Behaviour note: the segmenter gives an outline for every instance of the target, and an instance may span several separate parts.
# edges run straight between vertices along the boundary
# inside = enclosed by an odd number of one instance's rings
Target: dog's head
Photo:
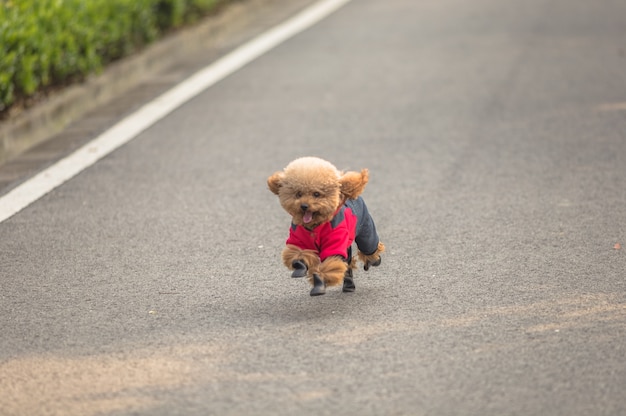
[[[276,172],[267,179],[269,189],[278,196],[282,206],[292,217],[293,223],[311,229],[332,219],[336,211],[346,199],[355,199],[362,193],[368,181],[368,172],[366,168],[358,172],[342,172],[329,162],[315,157],[304,157],[295,160],[288,164],[283,171]]]

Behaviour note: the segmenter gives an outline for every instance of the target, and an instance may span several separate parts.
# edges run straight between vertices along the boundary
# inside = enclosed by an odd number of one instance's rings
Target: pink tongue
[[[308,223],[312,221],[313,215],[314,214],[310,211],[306,211],[303,216],[303,221],[304,223]]]

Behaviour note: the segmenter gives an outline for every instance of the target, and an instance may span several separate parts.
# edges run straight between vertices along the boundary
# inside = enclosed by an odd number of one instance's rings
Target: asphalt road
[[[620,0],[531,0],[520,2],[493,0],[354,0],[336,13],[207,90],[115,152],[0,225],[0,415],[624,415],[626,411],[626,3]],[[305,281],[291,279],[279,260],[290,221],[265,183],[266,177],[300,155],[320,155],[344,169],[370,168],[371,179],[364,195],[388,251],[380,268],[357,273],[355,294],[331,290],[323,297],[310,298]]]

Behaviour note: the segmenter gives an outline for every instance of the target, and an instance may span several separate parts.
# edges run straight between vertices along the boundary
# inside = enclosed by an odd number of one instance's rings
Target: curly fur
[[[331,220],[338,207],[347,199],[354,199],[362,193],[368,181],[368,171],[364,168],[360,173],[354,172],[343,173],[337,170],[330,162],[314,157],[303,157],[293,161],[281,172],[277,172],[268,178],[268,188],[277,195],[282,206],[292,217],[294,224],[304,225],[311,230],[318,225]],[[303,204],[309,205],[313,218],[312,222],[304,223],[303,219],[304,213],[301,208]]]
[[[314,157],[304,157],[295,160],[288,164],[283,171],[276,172],[268,178],[267,183],[270,190],[278,196],[281,206],[292,218],[292,222],[297,225],[301,225],[310,230],[314,230],[318,226],[332,220],[339,207],[348,199],[355,199],[362,193],[369,179],[369,173],[367,169],[363,169],[359,172],[352,171],[344,172],[340,171],[328,161]],[[342,257],[332,256],[321,262],[316,252],[312,250],[304,250],[289,244],[283,251],[282,258],[286,267],[293,270],[292,264],[296,260],[304,262],[308,268],[308,276],[310,282],[314,273],[319,275],[327,286],[333,286],[340,285],[348,268],[352,269],[356,266],[354,260],[348,265]],[[367,256],[359,251],[358,256],[361,261],[373,263],[377,261],[385,247],[380,243],[377,251]]]
[[[370,255],[366,255],[363,253],[359,251],[357,254],[360,261],[365,264],[372,264],[376,262],[380,259],[380,254],[381,254],[385,251],[385,247],[383,243],[379,242],[377,249],[374,253]]]

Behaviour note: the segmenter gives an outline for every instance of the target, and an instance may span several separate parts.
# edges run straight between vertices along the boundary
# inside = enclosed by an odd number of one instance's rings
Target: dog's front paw
[[[303,261],[299,260],[295,260],[292,262],[293,272],[291,276],[293,278],[299,278],[307,276],[308,269],[306,265]]]
[[[326,292],[326,285],[324,281],[322,280],[318,274],[313,274],[313,287],[310,292],[310,296],[315,296],[324,295]]]

